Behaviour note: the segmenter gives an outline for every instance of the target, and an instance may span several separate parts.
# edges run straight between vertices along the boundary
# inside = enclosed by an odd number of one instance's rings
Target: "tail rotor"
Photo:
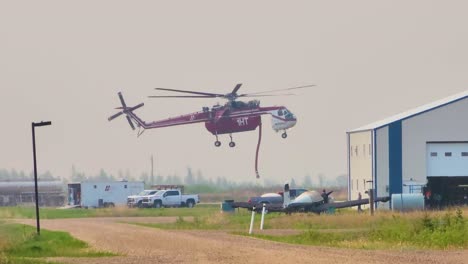
[[[111,121],[116,118],[124,114],[126,115],[126,118],[130,126],[133,130],[135,130],[135,126],[133,123],[130,113],[135,110],[145,105],[143,104],[145,103],[141,103],[135,106],[131,107],[127,107],[121,92],[119,92],[118,95],[122,105],[122,107],[118,107],[117,109],[119,109],[123,110],[113,115],[108,118],[108,121]]]

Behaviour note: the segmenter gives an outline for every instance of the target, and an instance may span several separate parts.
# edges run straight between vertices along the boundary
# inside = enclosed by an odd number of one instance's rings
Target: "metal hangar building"
[[[431,198],[437,195],[442,205],[449,205],[467,202],[468,190],[468,91],[398,114],[385,119],[347,132],[348,182],[348,199],[357,199],[359,193],[365,198],[365,191],[370,188],[374,188],[374,195],[380,197],[400,193],[422,192],[424,188],[431,191]],[[378,208],[389,208],[389,203],[376,204]]]

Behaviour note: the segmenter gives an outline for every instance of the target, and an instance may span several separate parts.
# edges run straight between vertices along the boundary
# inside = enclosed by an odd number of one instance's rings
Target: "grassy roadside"
[[[171,230],[241,230],[246,227],[250,223],[250,219],[251,213],[246,210],[242,210],[233,214],[229,213],[222,213],[218,210],[209,214],[194,216],[193,219],[188,220],[180,215],[177,219],[175,223],[129,223],[133,224],[150,227]],[[277,213],[274,213],[266,215],[266,219],[271,219],[282,216]]]
[[[349,211],[342,211],[333,215],[323,215],[301,214],[287,215],[274,213],[265,215],[265,230],[291,229],[301,231],[296,235],[272,235],[258,231],[258,225],[260,220],[258,214],[255,223],[255,231],[253,236],[258,238],[287,243],[307,245],[315,245],[337,247],[368,249],[468,249],[468,222],[465,216],[468,210],[454,210],[441,212],[419,212],[407,213],[379,212],[376,216],[372,217],[367,214],[359,214]],[[188,221],[181,217],[174,223],[162,224],[137,224],[145,226],[164,229],[181,230],[228,230],[235,234],[248,236],[247,232],[250,222],[250,213],[241,211],[241,213],[229,214],[218,213],[200,217],[195,217],[193,221]]]
[[[378,220],[366,230],[366,229],[357,230],[353,229],[343,230],[339,232],[321,232],[322,230],[316,227],[307,229],[302,233],[298,235],[282,236],[275,236],[258,234],[254,235],[255,237],[280,242],[298,244],[367,249],[464,249],[468,248],[468,227],[467,222],[460,213],[456,213],[450,212],[440,217],[427,214],[419,218],[400,216],[385,217]],[[242,235],[248,235],[245,233],[238,233]]]
[[[295,227],[303,228],[304,232],[298,235],[284,236],[254,235],[259,238],[288,243],[365,249],[468,249],[468,222],[464,215],[465,211],[459,210],[439,212],[416,212],[403,214],[388,212],[384,212],[372,217],[366,214],[356,215],[324,215],[321,221],[306,221],[302,219],[294,222]],[[273,226],[285,226],[284,219],[277,219]],[[328,231],[341,228],[340,232],[323,232],[324,230]]]
[[[203,205],[198,205],[193,208],[161,208],[157,209],[153,208],[144,208],[146,209],[121,207],[96,209],[66,209],[44,208],[40,208],[40,218],[45,219],[81,218],[96,217],[138,217],[161,216],[192,216],[197,217],[211,214],[219,211],[219,205],[213,204],[205,204]],[[35,207],[0,207],[0,219],[27,218],[35,218]]]
[[[52,257],[91,257],[114,256],[112,253],[91,251],[86,243],[71,237],[68,233],[44,230],[41,230],[41,235],[37,237],[35,228],[30,226],[18,224],[11,224],[0,221],[0,262],[5,264],[14,263],[26,264],[33,263],[52,263],[47,261],[43,258]]]

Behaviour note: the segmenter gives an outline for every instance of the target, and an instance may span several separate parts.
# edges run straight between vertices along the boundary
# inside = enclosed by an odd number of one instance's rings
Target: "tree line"
[[[18,171],[14,169],[10,170],[2,169],[0,167],[0,181],[28,181],[33,180],[34,177],[33,172],[26,173],[23,171]],[[62,180],[58,177],[54,177],[50,171],[46,171],[46,172],[37,174],[39,179],[44,180],[51,181],[54,180]]]
[[[189,186],[198,186],[197,188],[205,190],[211,190],[218,189],[222,190],[240,188],[270,187],[277,186],[281,186],[285,182],[280,182],[266,177],[262,178],[263,182],[253,181],[246,181],[242,182],[229,180],[225,177],[221,176],[213,178],[209,178],[204,176],[201,170],[193,171],[192,167],[187,167],[185,175],[180,176],[176,174],[163,175],[159,174],[151,176],[149,173],[144,172],[137,176],[131,174],[129,170],[124,171],[119,170],[116,176],[102,169],[96,174],[86,174],[72,165],[70,177],[55,177],[49,170],[38,175],[38,180],[60,180],[64,182],[101,181],[116,181],[120,180],[135,181],[143,181],[148,187],[154,184],[183,184]],[[327,178],[322,174],[318,174],[315,178],[308,174],[302,177],[290,177],[289,182],[291,187],[298,187],[312,189],[328,186],[344,187],[347,186],[347,175],[339,175],[333,181]],[[33,172],[27,173],[23,171],[0,169],[0,181],[28,181],[33,179]]]

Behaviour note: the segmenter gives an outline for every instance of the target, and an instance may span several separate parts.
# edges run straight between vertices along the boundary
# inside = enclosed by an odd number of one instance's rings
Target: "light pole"
[[[153,155],[151,155],[151,185],[154,185],[154,164]]]
[[[50,121],[43,122],[45,121],[42,121],[38,123],[32,123],[32,131],[33,151],[34,171],[35,191],[35,196],[36,214],[37,234],[40,235],[40,229],[39,212],[39,208],[38,199],[39,201],[38,192],[37,169],[36,156],[35,133],[35,127],[51,125]]]

